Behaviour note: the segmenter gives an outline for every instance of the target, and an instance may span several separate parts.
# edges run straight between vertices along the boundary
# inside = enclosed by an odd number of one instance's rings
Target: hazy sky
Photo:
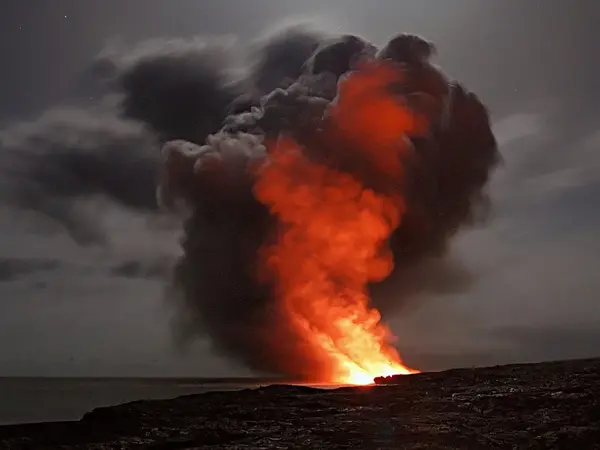
[[[293,0],[151,0],[53,1],[5,0],[0,4],[0,124],[7,130],[19,121],[33,120],[46,109],[90,97],[84,74],[91,60],[113,39],[131,43],[152,38],[223,34],[234,35],[246,42],[290,21],[306,19],[329,31],[353,32],[379,44],[400,31],[416,32],[437,43],[439,63],[449,75],[463,82],[489,105],[505,161],[493,181],[494,218],[486,228],[461,234],[452,254],[479,275],[476,287],[466,294],[418,301],[391,322],[407,359],[419,368],[567,357],[600,356],[600,309],[597,304],[600,287],[600,203],[600,103],[598,50],[600,6],[595,0],[578,0],[576,7],[562,0],[489,2],[485,0]],[[114,237],[109,248],[91,250],[79,247],[59,229],[51,229],[3,207],[0,211],[0,375],[229,375],[243,373],[234,364],[212,356],[208,345],[201,344],[186,356],[174,352],[169,333],[170,310],[162,300],[164,282],[120,270],[128,261],[177,254],[177,235],[149,227],[144,216],[105,205],[98,216]]]

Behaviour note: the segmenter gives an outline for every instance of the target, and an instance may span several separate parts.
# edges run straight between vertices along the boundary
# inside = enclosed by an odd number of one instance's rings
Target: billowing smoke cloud
[[[174,330],[182,344],[200,336],[210,336],[215,349],[259,371],[308,376],[310,353],[279,312],[269,287],[256,282],[257,256],[275,221],[266,208],[253,196],[254,166],[268,158],[265,142],[285,133],[303,144],[316,140],[325,115],[336,98],[338,82],[363,58],[391,59],[408,67],[409,83],[391,87],[415,109],[437,119],[432,136],[412,139],[416,152],[406,164],[409,169],[405,189],[409,204],[403,222],[390,241],[396,262],[395,273],[382,283],[372,286],[374,304],[388,315],[420,293],[453,292],[467,288],[473,280],[468,271],[444,258],[450,238],[463,226],[478,223],[488,207],[485,186],[498,155],[485,108],[477,98],[457,82],[451,82],[428,61],[435,51],[432,44],[413,36],[399,36],[380,49],[356,36],[331,37],[296,27],[271,37],[247,58],[236,59],[229,43],[194,40],[153,41],[134,47],[113,47],[100,54],[88,73],[101,96],[98,108],[62,108],[48,113],[35,121],[0,130],[0,201],[16,207],[33,210],[61,223],[79,243],[101,242],[104,236],[93,218],[77,209],[77,201],[100,196],[137,210],[159,212],[159,206],[173,207],[183,200],[190,213],[184,225],[183,255],[174,271],[168,298],[174,302],[177,314]],[[342,154],[334,154],[338,167],[372,181],[375,188],[378,181],[360,161],[350,160]],[[127,266],[119,272],[141,274],[136,268]]]
[[[119,108],[122,116],[140,121],[148,125],[161,140],[180,139],[202,143],[207,135],[220,129],[230,103],[242,92],[230,61],[231,49],[227,42],[217,41],[208,43],[199,39],[187,40],[162,40],[150,41],[136,47],[113,46],[102,52],[91,69],[91,73],[119,95]]]
[[[103,196],[129,207],[147,210],[156,210],[155,187],[160,160],[158,152],[159,144],[141,123],[119,118],[110,113],[75,109],[58,109],[45,114],[35,121],[17,125],[0,133],[0,200],[5,204],[43,214],[64,226],[74,239],[83,244],[102,242],[105,237],[102,230],[98,228],[96,218],[89,216],[78,208],[78,200],[99,196]],[[131,173],[136,173],[136,181],[132,182]]]
[[[326,38],[324,34],[310,30],[302,26],[293,26],[287,29],[282,30],[262,41],[255,53],[250,64],[250,74],[249,81],[254,93],[260,96],[268,94],[275,89],[289,87],[303,72],[306,62]]]
[[[275,220],[253,195],[256,165],[268,158],[267,142],[281,135],[290,136],[314,153],[310,156],[354,175],[375,190],[386,190],[387,179],[366,160],[353,157],[360,153],[345,151],[352,145],[352,129],[343,130],[346,135],[330,140],[330,133],[324,133],[328,108],[336,104],[338,82],[362,60],[374,57],[403,65],[408,79],[390,88],[414,110],[429,117],[433,124],[431,134],[411,138],[415,151],[405,162],[407,172],[402,189],[408,204],[401,226],[394,232],[390,244],[396,264],[394,273],[385,281],[372,287],[374,305],[388,313],[401,306],[411,297],[424,292],[451,291],[468,286],[472,279],[459,265],[434,263],[446,254],[450,238],[463,226],[475,224],[484,218],[489,203],[484,187],[499,156],[486,109],[476,96],[458,83],[449,81],[429,60],[435,50],[433,45],[415,36],[400,35],[379,51],[358,37],[346,36],[322,43],[304,65],[305,71],[288,88],[279,88],[261,98],[260,106],[226,119],[224,128],[208,138],[202,147],[175,141],[166,145],[167,163],[163,177],[162,198],[166,206],[181,198],[190,206],[192,214],[185,226],[184,255],[175,270],[174,295],[179,301],[181,320],[176,329],[184,339],[205,332],[212,338],[216,348],[258,370],[310,377],[309,368],[315,367],[310,352],[278,308],[270,289],[257,281],[257,256]],[[379,137],[373,134],[369,147],[374,147]],[[383,115],[369,120],[385,121]]]
[[[321,40],[320,34],[299,27],[292,27],[266,41],[250,58],[235,65],[231,41],[226,39],[202,40],[158,39],[131,46],[113,44],[102,51],[83,76],[84,96],[93,95],[97,102],[93,107],[62,107],[46,112],[36,120],[12,125],[0,131],[0,201],[11,206],[40,213],[59,223],[80,244],[103,243],[107,237],[94,218],[77,206],[77,201],[96,197],[106,197],[124,206],[145,211],[157,211],[156,190],[162,163],[160,145],[171,139],[182,139],[202,145],[209,134],[219,131],[231,110],[237,107],[244,110],[266,92],[277,86],[285,86],[301,72],[303,64]]]
[[[103,243],[107,237],[95,218],[78,206],[80,200],[98,197],[106,197],[124,206],[144,211],[157,211],[156,189],[162,161],[160,151],[160,143],[175,137],[201,142],[211,133],[219,129],[231,102],[237,95],[226,69],[224,44],[193,41],[166,41],[156,40],[132,47],[112,47],[101,53],[85,75],[86,86],[100,101],[93,107],[62,107],[46,112],[36,120],[16,124],[0,131],[0,201],[7,205],[40,213],[59,223],[80,244]]]

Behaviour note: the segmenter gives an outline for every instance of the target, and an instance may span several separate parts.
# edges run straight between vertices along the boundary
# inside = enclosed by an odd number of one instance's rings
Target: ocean
[[[132,401],[146,399],[166,399],[184,395],[215,391],[236,390],[264,386],[278,381],[259,379],[188,379],[154,378],[150,379],[130,378],[0,378],[0,425],[37,422],[78,420],[87,412],[97,407],[110,406]]]

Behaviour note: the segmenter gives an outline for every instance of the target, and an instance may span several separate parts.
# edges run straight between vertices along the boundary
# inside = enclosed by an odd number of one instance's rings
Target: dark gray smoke
[[[366,161],[352,160],[350,156],[365,153],[351,150],[356,144],[329,124],[325,112],[336,94],[336,82],[364,58],[372,58],[376,51],[372,45],[357,37],[345,36],[320,45],[304,66],[306,71],[286,88],[278,88],[263,97],[258,107],[227,118],[223,129],[209,138],[203,147],[174,142],[166,146],[167,162],[162,185],[163,200],[167,206],[177,199],[185,199],[193,212],[185,226],[184,255],[175,269],[174,297],[178,299],[181,319],[176,329],[183,340],[206,332],[217,349],[255,369],[309,378],[318,364],[281,313],[268,287],[257,282],[257,255],[274,225],[268,211],[252,196],[253,164],[269,158],[263,140],[276,138],[281,132],[290,135],[311,151],[311,155],[363,179],[364,183],[376,189],[385,189],[380,174],[369,168]],[[449,82],[441,71],[428,61],[434,52],[432,44],[412,35],[400,35],[377,53],[377,58],[391,60],[406,67],[408,78],[401,86],[390,86],[411,105],[432,119],[434,126],[429,135],[413,139],[415,154],[406,164],[409,171],[404,191],[409,204],[402,226],[392,236],[391,245],[396,261],[396,270],[388,279],[372,288],[374,305],[389,314],[415,295],[431,292],[453,292],[467,288],[473,279],[463,267],[438,261],[446,254],[450,238],[463,226],[475,224],[484,217],[488,203],[484,187],[499,156],[486,109],[476,96],[456,82]]]
[[[260,96],[268,94],[278,88],[285,88],[292,84],[303,72],[306,62],[325,39],[325,34],[309,30],[301,26],[295,26],[283,30],[265,40],[256,52],[251,63],[251,72],[250,81],[256,93]]]
[[[207,44],[198,40],[154,41],[130,48],[116,47],[101,53],[87,74],[101,100],[97,109],[65,108],[48,113],[34,122],[13,126],[0,132],[0,201],[15,207],[33,210],[61,223],[81,244],[103,240],[95,220],[77,209],[77,200],[103,197],[137,210],[158,211],[159,204],[172,207],[183,200],[191,214],[184,225],[183,256],[175,268],[169,298],[175,302],[177,314],[175,333],[183,343],[202,335],[210,336],[215,349],[257,370],[310,377],[305,368],[314,366],[310,353],[281,315],[268,287],[256,282],[257,253],[275,224],[265,207],[254,199],[252,166],[268,157],[264,141],[285,132],[314,150],[313,157],[332,156],[323,129],[327,127],[324,115],[337,92],[337,81],[364,58],[391,59],[407,66],[410,82],[393,88],[415,108],[421,108],[438,121],[430,137],[415,139],[416,157],[407,162],[411,172],[406,194],[410,202],[408,213],[391,241],[398,269],[386,282],[373,287],[373,302],[385,313],[390,313],[421,293],[453,292],[467,288],[473,280],[468,271],[443,259],[450,239],[464,225],[477,223],[488,204],[484,188],[498,155],[485,108],[476,96],[457,83],[452,83],[428,61],[434,52],[434,45],[414,36],[398,36],[379,51],[373,45],[356,36],[328,37],[296,27],[271,37],[247,59],[237,62],[224,43]],[[369,179],[369,173],[341,155],[333,155],[339,167]],[[140,276],[145,274],[132,265],[119,269],[120,274]]]
[[[73,109],[59,109],[49,112],[33,122],[16,125],[0,133],[0,201],[11,206],[40,213],[49,217],[64,226],[74,239],[83,244],[103,242],[105,236],[96,224],[98,220],[81,212],[77,207],[77,200],[99,196],[107,197],[128,207],[146,210],[156,210],[155,186],[160,162],[158,155],[159,144],[142,124],[117,117],[110,113]],[[132,173],[136,174],[132,183]]]
[[[13,207],[36,211],[59,223],[81,244],[102,243],[106,237],[95,219],[77,207],[77,200],[94,197],[106,197],[124,206],[147,211],[157,211],[156,191],[162,163],[160,144],[172,139],[181,139],[202,144],[211,133],[217,132],[236,103],[245,98],[261,99],[259,93],[277,86],[285,86],[301,72],[303,64],[322,39],[317,33],[298,27],[294,27],[268,39],[247,61],[234,63],[230,44],[224,40],[180,39],[148,41],[134,46],[115,45],[103,50],[83,76],[83,96],[92,95],[99,100],[94,108],[64,107],[47,112],[35,120],[10,126],[0,131],[0,201]]]
[[[209,44],[199,39],[187,40],[163,40],[151,41],[133,48],[115,47],[105,50],[97,59],[91,71],[113,91],[119,94],[119,111],[122,116],[147,124],[162,141],[180,139],[202,143],[207,135],[220,129],[231,101],[242,93],[241,88],[236,81],[230,58],[230,47],[224,42],[216,42]]]
[[[102,52],[84,75],[85,89],[100,100],[95,107],[62,107],[47,112],[35,120],[10,126],[0,131],[0,201],[10,206],[40,213],[59,223],[80,244],[103,243],[106,237],[96,218],[78,207],[78,200],[104,196],[123,206],[145,211],[157,211],[156,190],[162,162],[160,147],[162,142],[177,137],[199,142],[220,128],[232,100],[238,95],[226,56],[227,48],[219,42],[208,44],[199,40],[155,40],[132,47],[113,47]]]

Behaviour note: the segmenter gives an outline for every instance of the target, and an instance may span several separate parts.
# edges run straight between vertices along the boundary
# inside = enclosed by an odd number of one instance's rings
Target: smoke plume
[[[418,268],[432,267],[431,261],[445,256],[450,239],[463,226],[472,225],[484,218],[489,203],[484,187],[499,156],[486,109],[476,96],[458,83],[451,81],[429,61],[435,46],[414,35],[399,35],[380,50],[355,35],[322,42],[306,62],[303,73],[287,87],[279,88],[262,97],[259,105],[226,119],[223,129],[209,137],[204,145],[194,146],[178,141],[164,146],[167,157],[160,194],[165,205],[172,205],[176,199],[184,199],[192,213],[185,225],[184,255],[174,271],[174,295],[178,300],[182,319],[176,328],[183,340],[207,332],[217,349],[257,370],[313,378],[324,370],[313,349],[282,309],[276,283],[260,280],[260,256],[279,228],[276,201],[269,207],[256,199],[257,167],[274,162],[273,141],[291,139],[298,144],[283,148],[298,148],[309,159],[359,180],[365,190],[386,195],[403,194],[402,221],[388,240],[394,263],[389,276],[371,282],[372,306],[389,313],[419,292],[435,290],[436,281],[418,273]],[[402,175],[390,176],[386,171],[399,155],[385,161],[372,156],[384,151],[391,139],[402,136],[402,113],[396,113],[389,101],[394,98],[416,117],[426,118],[424,122],[407,128],[412,150],[402,155]],[[380,103],[364,101],[382,87],[366,78],[361,85],[364,93],[356,93],[357,84],[344,84],[364,61],[374,60],[401,67],[402,77],[388,79]],[[389,296],[389,287],[405,277],[408,288]],[[440,289],[450,289],[443,275],[444,265],[438,264],[436,276],[441,282]],[[295,183],[292,167],[288,183]],[[331,116],[338,117],[333,131]]]
[[[370,305],[382,311],[384,318],[421,293],[453,292],[467,288],[473,279],[467,270],[445,258],[451,238],[463,227],[481,222],[490,205],[485,186],[499,156],[485,107],[476,96],[431,63],[435,45],[413,35],[397,35],[381,49],[354,35],[331,37],[296,27],[274,35],[240,61],[228,42],[192,40],[158,40],[131,47],[114,46],[101,53],[87,73],[100,100],[96,107],[58,108],[29,123],[15,125],[0,131],[0,201],[15,207],[33,210],[61,223],[80,244],[103,241],[93,217],[83,215],[76,207],[77,200],[104,197],[130,208],[154,213],[184,204],[189,214],[183,226],[182,255],[174,269],[168,295],[176,310],[175,333],[181,344],[205,335],[211,339],[215,350],[260,371],[315,379],[315,367],[323,363],[282,308],[275,282],[258,275],[264,269],[260,254],[275,241],[282,218],[256,193],[259,169],[270,162],[281,138],[295,143],[307,159],[358,181],[362,189],[384,196],[402,194],[402,219],[386,241],[394,260],[388,277],[369,283]],[[386,83],[384,107],[393,98],[415,117],[426,117],[427,126],[412,134],[397,128],[385,109],[363,110],[373,105],[354,95],[341,95],[341,85],[364,65],[366,60],[397,66],[403,75]],[[377,152],[392,137],[405,135],[412,151],[402,153],[402,176],[383,176],[385,169],[364,148]],[[377,83],[364,91],[367,96],[383,87]],[[348,118],[347,122],[337,120],[333,127],[331,116]]]

